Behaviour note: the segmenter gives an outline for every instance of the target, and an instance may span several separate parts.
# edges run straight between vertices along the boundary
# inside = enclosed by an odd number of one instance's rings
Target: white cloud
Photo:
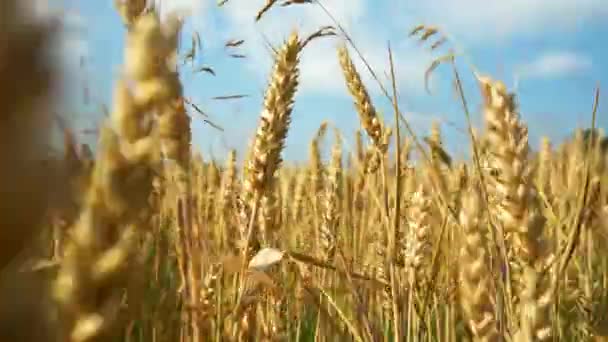
[[[287,7],[276,6],[266,13],[262,19],[256,23],[254,17],[258,10],[263,7],[265,0],[231,1],[220,11],[225,27],[223,39],[239,38],[246,40],[241,49],[247,56],[247,68],[261,81],[265,82],[271,69],[272,58],[267,46],[266,38],[277,48],[294,28],[302,36],[307,35],[326,25],[334,25],[331,20],[317,5],[307,5]],[[396,38],[390,34],[394,28],[381,25],[376,18],[369,16],[371,2],[367,0],[333,0],[325,2],[325,6],[349,33],[381,79],[386,80],[384,76],[388,71],[388,60],[386,40]],[[313,41],[302,53],[300,66],[301,72],[300,91],[306,93],[326,94],[330,95],[345,94],[345,84],[338,64],[336,48],[340,42],[336,37]],[[398,42],[393,42],[393,47],[396,58],[397,75],[400,85],[412,90],[422,90],[424,68],[430,63],[429,57],[416,47],[402,43],[408,38],[403,35]],[[379,88],[373,83],[369,74],[354,52],[352,57],[372,92]]]
[[[74,56],[88,57],[89,51],[88,42],[86,38],[86,26],[85,19],[79,14],[75,12],[67,12],[62,15],[63,31],[62,33],[63,43],[66,49],[68,49],[67,53]]]
[[[86,39],[79,37],[73,37],[67,36],[62,39],[61,44],[59,48],[60,49],[62,58],[69,60],[70,64],[72,62],[79,61],[81,57],[85,58],[89,57],[89,45]]]
[[[183,28],[183,36],[189,38],[195,32],[199,35],[205,48],[217,48],[222,45],[217,38],[224,29],[217,21],[213,13],[216,9],[216,0],[173,0],[169,1],[163,0],[154,0],[160,3],[161,14],[166,15],[171,13],[175,13],[179,15],[185,15],[187,19]]]
[[[160,5],[161,11],[165,11],[169,12],[174,11],[183,11],[197,13],[204,10],[209,8],[212,2],[207,0],[182,0],[162,1],[156,0]]]
[[[330,21],[324,15],[318,7],[309,5],[290,8],[282,8],[277,6],[269,11],[258,23],[253,22],[255,14],[264,4],[264,0],[253,0],[239,3],[229,3],[226,8],[226,18],[232,28],[229,34],[234,37],[245,39],[246,43],[243,48],[248,56],[247,66],[259,79],[266,80],[271,69],[272,58],[266,47],[266,38],[277,48],[293,29],[297,29],[300,35],[311,33],[321,26],[328,25]],[[324,41],[318,40],[310,44],[301,57],[301,82],[300,90],[304,92],[309,90],[327,92],[333,92],[341,88],[343,80],[338,72],[335,50],[335,40],[329,39]],[[364,13],[364,0],[338,0],[332,2],[332,11],[345,26],[350,26],[353,21],[362,17]]]
[[[466,40],[485,41],[500,38],[506,38],[516,35],[525,35],[574,29],[584,22],[608,18],[608,5],[605,0],[456,0],[429,0],[425,2],[419,1],[403,5],[400,12],[407,13],[418,22],[438,24]]]
[[[43,0],[36,0],[31,3],[31,14],[34,20],[46,21],[51,20],[57,20],[61,26],[58,37],[58,41],[52,52],[55,57],[59,59],[68,66],[78,65],[81,57],[88,57],[89,53],[89,45],[86,36],[86,20],[77,12],[68,9],[64,1],[51,2]]]
[[[56,48],[57,55],[68,68],[68,69],[79,68],[80,64],[81,58],[88,58],[90,54],[90,49],[89,42],[86,35],[86,24],[84,18],[79,14],[75,12],[64,12],[60,17],[63,28],[60,32],[59,37],[59,43]]]
[[[518,73],[519,78],[552,78],[565,76],[586,71],[592,67],[592,61],[590,57],[576,52],[568,51],[557,51],[555,52],[548,52],[538,57],[534,60],[521,66]]]
[[[377,5],[371,0],[324,0],[324,4],[336,19],[344,26],[384,82],[388,71],[388,60],[386,50],[386,40],[392,39],[399,84],[409,94],[422,92],[423,86],[423,73],[431,61],[431,57],[409,41],[406,32],[417,23],[438,24],[467,46],[517,36],[561,31],[575,28],[582,22],[608,17],[608,6],[604,0],[437,0],[411,2],[397,1]],[[177,0],[169,3],[172,8],[191,8],[196,15],[189,22],[191,28],[200,32],[207,47],[220,48],[226,40],[235,38],[244,39],[245,43],[240,49],[248,57],[245,62],[249,71],[256,76],[260,84],[265,83],[271,68],[271,55],[266,45],[266,38],[275,46],[280,45],[292,29],[297,29],[301,35],[308,34],[322,26],[334,24],[317,5],[307,5],[287,7],[275,6],[257,24],[254,20],[255,13],[264,6],[265,0],[230,0],[221,10],[215,7],[215,0]],[[344,94],[345,88],[336,55],[337,39],[326,39],[314,42],[304,51],[301,60],[301,91],[307,93]],[[555,75],[571,69],[576,65],[571,59],[554,57],[543,61],[544,66],[533,65],[529,73]],[[370,90],[377,92],[378,88],[354,52],[353,57]]]

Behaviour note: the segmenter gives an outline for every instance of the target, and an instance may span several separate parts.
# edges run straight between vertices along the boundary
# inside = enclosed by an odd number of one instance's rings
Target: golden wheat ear
[[[479,190],[472,188],[463,200],[463,209],[460,214],[460,222],[463,228],[463,234],[460,261],[460,294],[461,304],[465,313],[469,327],[473,333],[476,341],[501,341],[497,326],[494,303],[494,293],[492,293],[492,280],[490,260],[488,256],[484,234],[484,224],[487,224],[483,219]]]

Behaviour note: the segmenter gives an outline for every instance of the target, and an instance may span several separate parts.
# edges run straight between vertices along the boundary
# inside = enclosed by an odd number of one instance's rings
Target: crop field
[[[18,0],[3,0],[0,11],[0,105],[3,109],[0,124],[0,267],[0,341],[78,342],[109,341],[151,342],[250,341],[450,341],[608,341],[608,140],[599,126],[600,88],[590,89],[587,117],[588,129],[578,129],[567,139],[555,142],[545,137],[538,148],[533,148],[516,94],[494,75],[458,68],[450,36],[435,24],[413,25],[408,37],[425,49],[448,51],[429,65],[425,79],[439,68],[450,70],[457,106],[465,123],[466,159],[449,153],[439,121],[427,132],[413,128],[401,106],[390,44],[386,51],[388,79],[376,76],[338,20],[311,33],[285,29],[283,43],[272,48],[273,66],[266,72],[268,80],[247,151],[232,150],[220,159],[206,157],[194,150],[192,123],[201,117],[186,96],[180,70],[185,52],[181,17],[164,13],[144,0],[116,0],[114,13],[126,27],[120,76],[113,83],[111,104],[96,133],[94,149],[79,139],[68,118],[61,119],[60,155],[49,156],[47,147],[58,140],[53,131],[59,109],[53,94],[62,77],[47,58],[56,32],[50,23],[31,22]],[[346,120],[355,120],[361,129],[347,132],[324,120],[308,143],[308,153],[299,164],[282,160],[289,131],[298,129],[292,120],[301,80],[301,55],[314,44],[331,36],[338,41],[333,54],[352,104]],[[252,20],[262,21],[267,13],[289,7],[324,6],[317,0],[265,0],[267,5],[249,14]],[[476,83],[465,90],[481,97],[480,125],[475,125],[461,78],[470,72]],[[376,101],[390,103],[389,112],[377,110]],[[378,98],[371,96],[371,87],[382,89]],[[235,39],[225,44],[234,47],[244,43]],[[212,116],[204,124],[215,127]],[[201,71],[214,75],[212,67]]]

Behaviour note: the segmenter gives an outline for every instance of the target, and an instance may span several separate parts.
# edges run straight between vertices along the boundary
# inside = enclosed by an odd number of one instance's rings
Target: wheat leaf
[[[442,45],[447,41],[447,38],[445,37],[441,37],[441,38],[431,45],[431,50],[435,50],[436,49]]]
[[[244,98],[249,96],[245,94],[239,94],[237,95],[230,95],[218,96],[211,98],[214,100],[228,100],[239,99]]]
[[[423,33],[420,38],[421,41],[425,41],[429,38],[437,33],[438,31],[436,28],[432,27],[428,27]]]
[[[229,40],[229,41],[225,43],[225,47],[237,47],[241,45],[246,41],[242,39],[238,39],[240,40]]]
[[[215,72],[214,71],[211,67],[203,66],[196,69],[195,72],[205,72],[210,74],[214,76],[216,76]]]
[[[260,20],[262,17],[278,0],[267,0],[266,3],[262,9],[260,9],[256,15],[255,20],[256,22]]]
[[[286,0],[280,5],[284,7],[292,5],[304,4],[308,4],[312,3],[312,0]]]
[[[415,28],[410,31],[409,36],[413,36],[417,34],[419,32],[425,28],[425,25],[417,25]]]
[[[425,70],[424,78],[424,82],[426,91],[430,94],[431,93],[429,87],[428,88],[429,79],[433,71],[440,65],[445,62],[452,60],[455,56],[453,54],[449,54],[440,57],[432,61],[431,65]]]
[[[335,28],[332,26],[323,26],[315,32],[310,35],[305,39],[304,39],[300,45],[300,48],[303,48],[309,43],[313,40],[318,38],[330,36],[336,36]]]

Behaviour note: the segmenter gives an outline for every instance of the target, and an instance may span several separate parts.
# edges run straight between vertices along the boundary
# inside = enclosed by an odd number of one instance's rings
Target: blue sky
[[[391,42],[395,58],[401,107],[419,136],[427,134],[432,120],[439,120],[449,151],[458,156],[468,152],[465,118],[451,85],[452,80],[448,68],[440,67],[431,79],[432,96],[424,91],[423,74],[434,56],[407,36],[411,28],[420,23],[438,25],[448,33],[479,71],[501,79],[519,94],[522,118],[529,124],[531,145],[535,146],[544,134],[557,143],[574,128],[589,125],[594,88],[598,84],[608,86],[608,48],[604,42],[608,33],[608,4],[603,0],[432,0],[423,1],[391,0],[321,0],[345,27],[386,85],[388,69],[387,42]],[[212,120],[224,128],[223,134],[205,124],[193,113],[193,145],[205,155],[222,159],[229,148],[236,148],[242,154],[255,130],[271,65],[271,56],[265,44],[267,38],[275,47],[295,28],[304,35],[332,22],[318,6],[311,5],[273,8],[257,25],[252,18],[266,0],[231,0],[222,8],[216,7],[216,0],[165,0],[164,10],[189,10],[191,14],[184,29],[184,42],[188,45],[192,32],[199,31],[204,48],[194,67],[208,65],[214,69],[217,76],[201,73],[196,74],[187,66],[183,71],[186,94],[210,115]],[[54,7],[62,8],[65,30],[60,48],[70,99],[66,106],[77,128],[91,128],[102,118],[101,105],[110,103],[112,84],[120,70],[124,31],[111,1],[63,0]],[[285,152],[285,159],[294,161],[306,159],[308,142],[321,122],[327,120],[337,125],[347,139],[347,149],[360,123],[338,67],[336,55],[337,38],[314,42],[303,53],[301,60],[301,82]],[[479,111],[479,92],[467,63],[458,62],[475,122],[481,122]],[[388,118],[392,115],[389,104],[361,64],[357,62],[377,106]],[[597,126],[608,127],[608,94],[601,99]],[[233,101],[214,101],[212,96],[246,94],[249,98]],[[245,43],[234,51],[227,51],[223,44],[230,39],[244,39]],[[247,59],[235,59],[228,56],[230,52],[245,54]],[[85,105],[83,90],[85,84],[91,97]],[[85,67],[80,67],[80,55],[86,59]]]

